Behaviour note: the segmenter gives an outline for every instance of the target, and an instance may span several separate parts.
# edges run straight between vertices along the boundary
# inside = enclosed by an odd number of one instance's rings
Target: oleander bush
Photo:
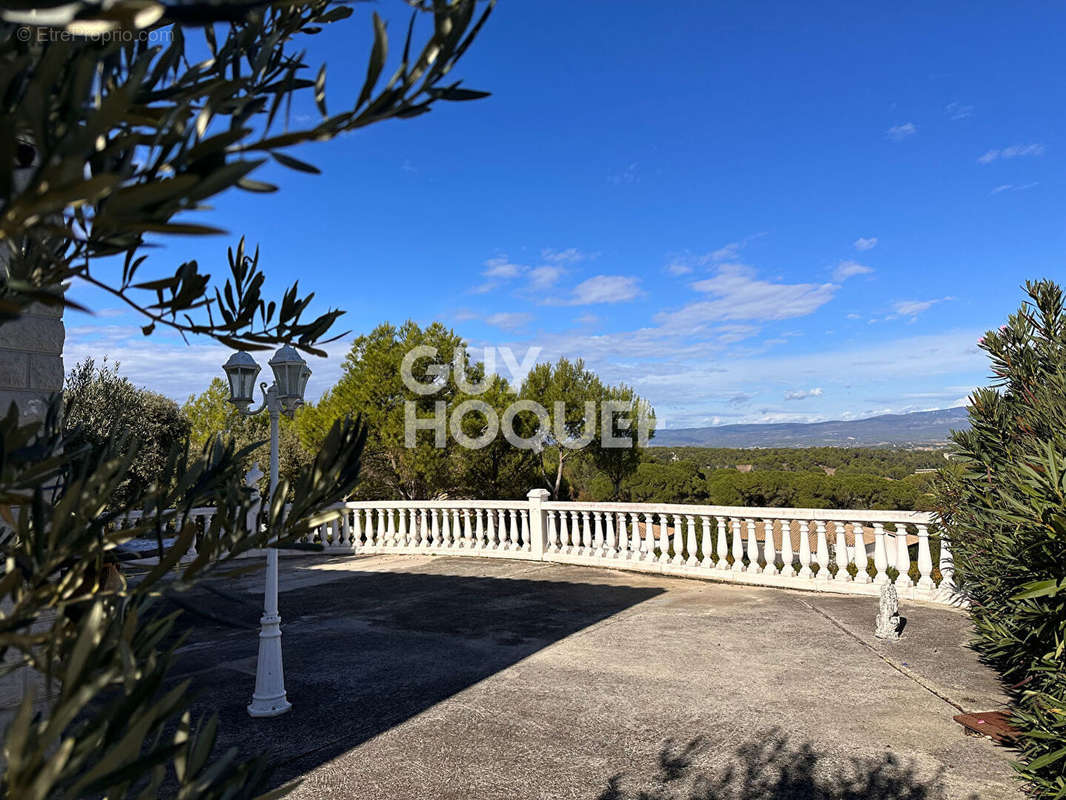
[[[958,453],[952,466],[943,470],[938,481],[937,500],[945,531],[953,546],[957,584],[970,602],[978,652],[1001,673],[1014,699],[1013,723],[1018,729],[1019,770],[1039,798],[1066,798],[1066,318],[1062,288],[1050,281],[1027,283],[1028,300],[1000,329],[988,332],[978,343],[990,358],[995,383],[972,394],[969,410],[972,430],[953,434]]]

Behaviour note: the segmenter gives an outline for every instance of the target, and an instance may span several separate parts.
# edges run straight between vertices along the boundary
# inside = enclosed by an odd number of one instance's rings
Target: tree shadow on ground
[[[939,771],[930,778],[920,779],[913,765],[903,763],[892,754],[886,754],[879,759],[852,758],[845,768],[827,765],[825,753],[819,752],[809,741],[794,745],[780,729],[770,729],[737,747],[728,762],[712,771],[697,764],[710,754],[710,743],[701,736],[681,745],[668,739],[659,754],[656,774],[646,780],[632,779],[621,773],[612,777],[597,800],[939,800],[946,797]],[[971,795],[969,800],[977,800],[977,795]]]
[[[194,714],[218,713],[220,720],[217,754],[233,746],[243,756],[260,755],[272,769],[269,786],[280,786],[552,644],[663,592],[661,588],[558,581],[526,578],[519,570],[509,577],[488,577],[472,567],[454,575],[435,572],[314,571],[328,562],[283,565],[281,598],[285,680],[292,711],[273,719],[251,719],[246,709],[253,690],[261,596],[203,589],[189,602],[212,610],[212,619],[183,614],[179,626],[187,638],[178,653],[172,681],[191,678]]]

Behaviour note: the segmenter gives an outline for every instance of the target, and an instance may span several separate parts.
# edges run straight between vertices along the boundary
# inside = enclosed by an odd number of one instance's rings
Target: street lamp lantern
[[[275,381],[268,389],[263,382],[264,401],[260,409],[250,410],[256,380],[261,368],[247,352],[234,352],[223,367],[230,385],[230,400],[242,415],[251,416],[266,410],[270,417],[270,499],[274,496],[279,480],[279,424],[281,412],[290,417],[303,402],[303,396],[311,370],[295,348],[284,344],[268,362],[274,374]],[[248,711],[253,717],[269,717],[281,715],[291,708],[284,685],[281,643],[281,619],[278,610],[278,552],[276,548],[268,548],[264,598],[264,611],[261,618],[259,651],[256,674],[256,685]]]
[[[307,382],[311,372],[305,361],[294,348],[288,345],[283,345],[268,362],[274,374],[278,397],[289,414],[303,403],[303,397]]]
[[[230,402],[243,411],[252,403],[255,381],[261,369],[249,353],[243,351],[233,352],[223,367],[228,379],[231,393]]]

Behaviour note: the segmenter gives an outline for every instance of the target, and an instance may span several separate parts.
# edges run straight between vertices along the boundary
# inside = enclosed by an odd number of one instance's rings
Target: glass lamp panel
[[[310,376],[312,374],[310,368],[305,365],[301,371],[298,380],[297,388],[298,396],[303,400],[307,383]]]
[[[239,405],[246,405],[252,402],[255,379],[261,369],[249,354],[244,352],[237,352],[232,355],[223,367],[228,379],[231,394],[230,401]]]
[[[279,399],[298,398],[297,389],[300,370],[307,365],[297,351],[289,345],[285,345],[278,350],[269,362],[274,373]]]
[[[250,401],[253,397],[254,391],[255,380],[260,369],[251,370],[246,368],[242,370],[242,397],[246,398]]]

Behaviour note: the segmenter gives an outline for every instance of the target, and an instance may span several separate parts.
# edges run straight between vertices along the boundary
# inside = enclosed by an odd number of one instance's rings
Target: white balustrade
[[[524,500],[362,501],[339,505],[339,518],[319,525],[306,539],[321,545],[321,553],[426,553],[541,560],[612,567],[665,574],[689,575],[740,583],[876,596],[882,584],[893,579],[901,598],[958,604],[950,545],[938,535],[934,515],[918,512],[778,508],[768,509],[670,504],[552,502],[533,494]],[[211,525],[214,508],[194,509],[189,515],[204,531]],[[872,529],[874,578],[870,578],[867,534]],[[911,564],[908,536],[917,541],[917,563]],[[132,512],[120,524],[135,524],[140,515]],[[934,539],[939,545],[938,559],[934,562]]]

